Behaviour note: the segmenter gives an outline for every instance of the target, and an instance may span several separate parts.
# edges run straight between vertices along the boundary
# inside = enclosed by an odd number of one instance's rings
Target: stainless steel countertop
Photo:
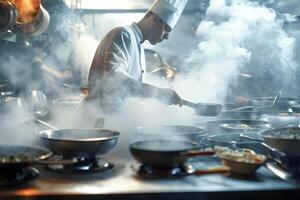
[[[102,198],[119,199],[182,199],[217,198],[228,199],[233,197],[237,197],[251,199],[263,199],[267,195],[277,197],[288,197],[296,194],[300,194],[300,182],[287,182],[280,179],[263,167],[258,170],[255,177],[251,178],[242,178],[229,175],[214,174],[200,176],[190,175],[182,178],[162,179],[141,179],[131,167],[136,164],[129,152],[128,145],[135,138],[135,134],[124,134],[121,133],[117,147],[102,157],[115,165],[115,167],[107,173],[61,173],[50,171],[41,166],[36,166],[40,172],[39,178],[23,185],[4,187],[0,187],[0,199],[13,198],[40,199],[98,199]],[[203,167],[201,163],[192,163],[196,166]],[[123,130],[128,133],[134,130]],[[5,130],[10,130],[7,126]]]

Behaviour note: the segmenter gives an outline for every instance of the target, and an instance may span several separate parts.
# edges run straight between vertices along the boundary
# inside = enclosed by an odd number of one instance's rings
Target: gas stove
[[[185,164],[181,166],[177,166],[169,169],[160,169],[154,168],[150,166],[143,164],[137,164],[131,166],[134,171],[142,178],[153,178],[157,179],[162,178],[178,178],[186,176],[192,174],[195,170],[193,166],[188,164]]]
[[[72,158],[72,160],[76,160],[76,162],[71,164],[64,164],[66,165],[60,164],[56,164],[46,165],[45,168],[52,171],[65,173],[66,172],[74,172],[93,173],[106,172],[114,168],[114,164],[111,163],[102,158],[97,157],[93,158],[87,158],[81,157],[79,158]],[[60,156],[52,156],[58,161],[64,159]]]

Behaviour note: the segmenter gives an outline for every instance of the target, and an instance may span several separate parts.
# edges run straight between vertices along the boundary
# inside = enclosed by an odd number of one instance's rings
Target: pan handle
[[[183,99],[182,100],[183,105],[187,106],[191,108],[197,109],[197,104]]]
[[[39,123],[47,126],[52,129],[57,130],[59,129],[55,127],[56,126],[51,125],[48,123],[39,119],[34,118],[33,120]]]
[[[79,159],[73,158],[74,159],[69,159],[53,160],[41,160],[35,161],[35,164],[46,165],[70,165],[75,164],[81,161]]]
[[[203,150],[189,150],[182,153],[182,156],[192,157],[201,156],[210,156],[215,154],[215,151],[207,149]]]
[[[230,172],[230,168],[226,166],[214,166],[216,167],[212,167],[207,169],[198,169],[193,172],[194,175],[199,175],[214,174],[221,174],[228,173]]]

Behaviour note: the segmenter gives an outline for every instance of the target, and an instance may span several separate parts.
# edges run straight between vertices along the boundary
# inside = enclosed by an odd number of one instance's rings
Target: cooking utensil
[[[280,167],[275,163],[270,162],[266,162],[264,166],[274,174],[278,177],[286,181],[290,181],[292,178],[293,177],[292,174],[291,174]]]
[[[221,104],[211,103],[195,103],[182,99],[183,106],[184,105],[194,109],[197,114],[201,116],[216,116],[220,114],[222,110],[222,106]]]
[[[227,120],[221,120],[207,121],[206,124],[206,129],[207,133],[211,134],[224,133],[232,133],[244,131],[251,132],[257,132],[261,130],[268,129],[270,129],[271,125],[269,122],[260,120],[251,120],[237,119],[235,120],[229,119]]]
[[[140,126],[136,128],[136,131],[140,137],[144,138],[161,139],[185,139],[197,142],[201,138],[199,137],[205,133],[204,129],[202,129],[198,127],[181,125],[158,125],[156,126]]]
[[[286,127],[282,128],[278,128],[261,132],[260,134],[264,139],[265,143],[274,148],[284,153],[288,156],[300,156],[300,128],[298,127]]]
[[[37,119],[32,119],[38,122],[51,128],[51,130],[42,131],[38,134],[43,143],[56,154],[61,155],[65,158],[83,157],[89,159],[93,159],[98,154],[104,154],[108,152],[116,146],[118,140],[119,132],[113,130],[99,129],[96,128],[92,129],[59,129],[52,125],[41,120]]]
[[[170,169],[175,167],[182,166],[186,163],[189,157],[205,155],[213,155],[215,151],[209,150],[199,150],[200,146],[196,143],[186,141],[164,140],[144,140],[142,141],[137,141],[130,144],[129,148],[131,153],[136,160],[141,163],[152,167],[158,169]]]
[[[262,138],[262,140],[260,139],[254,138],[250,135],[246,135],[242,133],[240,135],[241,139],[242,138],[250,140],[259,142],[262,145],[268,149],[273,152],[276,152],[283,156],[285,155],[281,152],[280,152],[276,149],[272,147],[265,143],[264,142]],[[279,126],[274,127],[271,129],[269,129],[269,131],[271,130],[275,130],[279,128],[287,126],[292,125],[292,123],[286,123],[288,124],[283,124]]]
[[[253,110],[254,106],[243,106],[241,107],[234,108],[232,109],[226,110],[227,112],[240,111],[249,111]]]
[[[119,132],[111,130],[99,129],[60,129],[56,130],[52,129],[53,130],[47,130],[43,131],[38,134],[42,140],[44,144],[56,154],[61,155],[65,158],[81,157],[90,158],[94,158],[98,154],[104,154],[110,151],[117,143]]]
[[[0,33],[1,31],[3,32],[8,30],[13,27],[13,26],[16,22],[18,14],[16,8],[12,2],[10,1],[0,1]]]
[[[293,113],[300,113],[300,105],[294,105],[296,106],[291,106],[291,109]]]
[[[280,152],[276,149],[267,144],[263,141],[259,139],[254,138],[248,135],[246,135],[242,133],[240,134],[239,134],[241,138],[247,139],[249,140],[258,142],[260,144],[265,147],[272,152],[277,152],[281,154],[283,156],[285,155],[281,152]]]
[[[51,156],[52,152],[49,150],[45,148],[41,147],[30,146],[12,145],[0,145],[0,157],[2,157],[0,163],[0,168],[1,170],[12,171],[16,171],[28,166],[29,166],[37,162],[45,159]],[[17,157],[22,157],[19,155],[23,155],[21,156],[26,158],[27,159],[23,158],[18,161],[13,160],[12,158]],[[4,157],[8,157],[11,159],[6,160],[5,161]]]
[[[282,97],[279,95],[280,96],[276,101],[272,107],[271,110],[279,112],[286,112],[290,111],[291,107],[296,105],[299,104],[300,104],[300,98],[296,97]],[[263,107],[265,106],[266,108],[274,102],[274,97],[257,97],[250,100],[251,102],[254,107]]]
[[[15,145],[0,145],[0,170],[4,170],[8,172],[14,172],[22,169],[29,166],[37,164],[42,165],[68,165],[76,163],[80,161],[75,159],[68,160],[64,159],[58,160],[45,160],[47,159],[52,155],[52,151],[46,148],[42,147],[35,146]]]
[[[233,110],[228,110],[230,111],[223,111],[219,116],[219,118],[224,119],[235,119],[242,120],[240,119],[247,120],[258,120],[260,118],[261,114],[261,112],[257,111],[237,110],[231,111]]]
[[[231,172],[240,174],[245,175],[250,175],[254,174],[257,169],[266,162],[267,158],[263,155],[261,154],[257,154],[253,151],[248,149],[238,149],[236,150],[227,150],[220,152],[217,151],[217,156],[221,159],[225,166],[226,166],[230,167],[231,171]]]
[[[259,148],[259,142],[247,139],[246,137],[246,139],[240,136],[240,133],[234,133],[230,134],[226,133],[227,134],[221,134],[209,135],[206,139],[209,144],[214,147],[217,146],[222,146],[232,148],[242,148],[255,149],[255,151],[263,154],[265,153],[264,148]],[[245,133],[244,135],[248,136],[252,138],[259,139],[263,140],[262,139],[257,133]]]
[[[23,94],[21,94],[21,100],[23,105],[26,110],[31,112],[34,116],[36,118],[42,118],[46,116],[49,112],[49,103],[46,96],[43,91],[36,90],[32,90]]]

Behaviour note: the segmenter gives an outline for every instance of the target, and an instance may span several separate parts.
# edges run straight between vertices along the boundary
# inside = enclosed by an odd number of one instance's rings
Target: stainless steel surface
[[[265,165],[267,169],[268,169],[277,176],[282,179],[288,181],[292,178],[292,175],[281,168],[277,166],[276,165],[276,164],[268,162]]]
[[[112,159],[111,156],[106,158],[116,164],[115,167],[110,173],[104,174],[99,173],[93,174],[70,174],[54,173],[43,168],[39,168],[40,172],[40,177],[27,186],[16,188],[11,187],[0,191],[1,200],[6,196],[11,197],[21,196],[29,198],[39,197],[47,199],[50,195],[54,195],[58,198],[76,199],[75,195],[80,195],[81,198],[96,199],[108,197],[108,196],[118,198],[120,194],[130,199],[134,198],[138,194],[141,199],[155,199],[148,196],[150,194],[154,195],[159,194],[160,199],[171,197],[171,193],[176,193],[177,195],[184,194],[186,198],[193,194],[196,195],[192,199],[199,199],[199,196],[208,196],[214,193],[215,195],[223,192],[232,193],[232,197],[236,198],[244,192],[254,195],[253,199],[260,199],[270,192],[282,191],[283,195],[288,192],[293,193],[293,191],[299,191],[300,185],[283,181],[277,178],[270,172],[264,168],[259,169],[255,178],[251,179],[236,178],[226,175],[215,174],[200,176],[188,176],[177,179],[158,179],[150,180],[139,178],[131,168],[132,162],[129,158],[123,159]]]
[[[198,176],[191,175],[173,179],[144,179],[138,176],[131,166],[138,165],[131,156],[129,150],[129,144],[134,138],[135,126],[130,128],[124,128],[121,132],[119,139],[119,144],[110,152],[100,157],[114,164],[114,168],[106,173],[98,172],[100,173],[60,173],[46,169],[42,166],[37,166],[40,173],[39,177],[33,181],[18,185],[6,187],[0,186],[0,200],[16,198],[33,199],[90,199],[119,199],[154,199],[158,200],[163,199],[185,199],[214,198],[218,197],[224,199],[242,198],[243,199],[265,199],[266,195],[277,197],[281,195],[286,198],[292,195],[299,195],[300,189],[300,183],[296,182],[287,182],[280,179],[264,167],[260,168],[254,177],[247,178],[243,177],[238,177],[226,174],[213,174]],[[198,169],[202,169],[210,165],[211,160],[195,160],[194,157],[190,162]],[[27,135],[26,139],[30,134],[35,135],[32,131],[21,132]],[[203,119],[197,115],[195,121]],[[1,126],[5,127],[2,117]],[[220,164],[213,161],[212,165]]]
[[[116,146],[118,140],[119,132],[111,130],[99,129],[60,129],[56,130],[54,129],[42,131],[38,134],[43,143],[57,155],[61,155],[66,158],[81,157],[90,158],[94,158],[96,154],[103,154],[108,152]]]

